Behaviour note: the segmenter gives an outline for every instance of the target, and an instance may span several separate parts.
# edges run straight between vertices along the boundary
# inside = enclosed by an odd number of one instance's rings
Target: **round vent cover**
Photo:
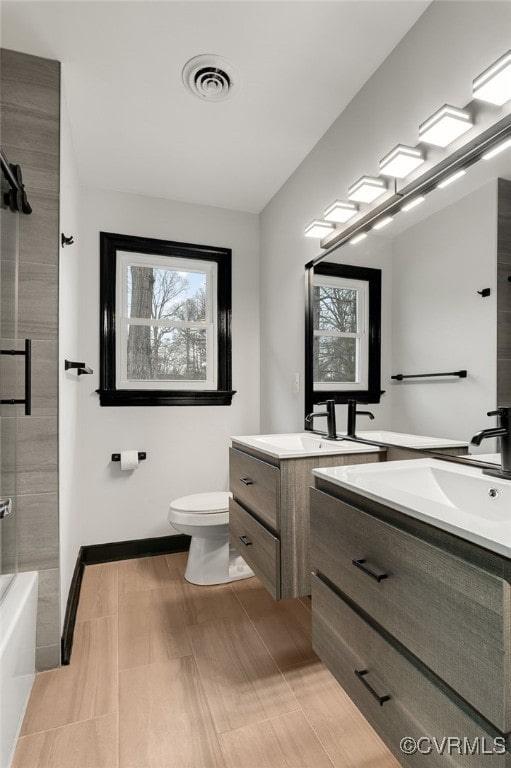
[[[226,99],[234,89],[233,69],[229,62],[219,56],[212,54],[203,54],[190,59],[185,65],[182,73],[183,83],[192,94],[207,101],[220,101]]]

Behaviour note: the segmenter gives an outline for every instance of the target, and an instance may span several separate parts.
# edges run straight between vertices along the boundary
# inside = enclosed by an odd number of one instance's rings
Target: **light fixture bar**
[[[511,49],[502,56],[483,72],[473,80],[473,97],[496,105],[501,106],[511,98]]]
[[[482,156],[482,160],[488,160],[496,156],[510,147],[511,147],[511,138],[510,138],[495,147]]]
[[[371,203],[385,193],[386,189],[386,182],[376,177],[362,176],[359,180],[349,187],[348,192],[349,199],[358,202]]]
[[[354,216],[355,216],[358,211],[358,206],[353,203],[336,200],[324,211],[324,218],[329,221],[340,223],[345,223]]]
[[[473,127],[473,121],[468,111],[459,109],[450,105],[444,105],[419,126],[419,137],[420,141],[444,148]]]
[[[379,161],[379,169],[381,174],[401,179],[404,178],[424,163],[424,158],[421,150],[403,145],[399,144]]]
[[[372,229],[375,230],[379,230],[383,228],[392,222],[393,218],[392,216],[388,216],[381,219],[374,225]]]
[[[305,229],[304,235],[308,237],[321,238],[325,237],[335,229],[334,224],[330,222],[318,219],[314,219]]]
[[[367,234],[366,232],[362,232],[355,236],[350,240],[350,244],[355,245],[357,244],[366,238],[367,238]]]
[[[437,185],[438,188],[442,189],[448,186],[466,174],[466,170],[462,169],[449,176],[446,178]]]
[[[406,212],[412,210],[416,207],[423,202],[424,202],[425,198],[424,196],[418,196],[410,202],[402,206],[401,211]]]

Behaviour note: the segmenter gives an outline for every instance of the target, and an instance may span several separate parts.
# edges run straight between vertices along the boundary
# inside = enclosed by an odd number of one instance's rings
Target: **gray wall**
[[[39,570],[39,601],[36,662],[38,670],[58,666],[60,659],[58,477],[57,417],[58,397],[57,373],[58,313],[59,151],[60,90],[60,66],[58,62],[2,49],[1,57],[1,144],[10,162],[21,165],[26,189],[34,213],[20,216],[19,249],[19,338],[33,339],[33,408],[31,416],[24,416],[21,407],[18,416],[18,504],[19,570]]]

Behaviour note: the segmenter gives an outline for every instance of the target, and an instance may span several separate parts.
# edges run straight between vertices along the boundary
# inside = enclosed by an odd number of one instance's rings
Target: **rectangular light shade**
[[[381,174],[386,175],[400,179],[404,178],[421,165],[423,164],[424,160],[422,152],[418,149],[399,144],[384,157],[380,160],[379,169]]]
[[[335,228],[334,224],[330,222],[322,220],[315,219],[307,226],[304,233],[306,237],[322,238],[326,236],[332,232]]]
[[[350,240],[350,244],[355,245],[360,242],[366,238],[367,238],[367,233],[363,232],[355,236]]]
[[[349,199],[358,202],[371,203],[385,193],[386,189],[386,183],[382,180],[378,178],[366,176],[362,176],[358,181],[349,187],[348,192]]]
[[[402,211],[407,212],[414,209],[416,207],[423,202],[424,202],[425,198],[424,196],[418,196],[410,202],[404,205],[401,209]]]
[[[477,77],[473,80],[473,97],[496,105],[501,106],[511,98],[511,49],[501,57]]]
[[[357,214],[358,207],[353,203],[336,200],[324,211],[324,216],[326,220],[340,223],[344,223]]]
[[[452,183],[466,174],[466,170],[460,170],[449,176],[437,185],[438,188],[442,189],[448,186]]]
[[[511,147],[511,137],[499,144],[482,156],[482,160],[488,160],[498,155],[502,152]]]
[[[419,140],[440,147],[445,147],[473,127],[473,122],[469,112],[447,105],[445,105],[419,126]]]
[[[389,224],[393,219],[392,215],[379,220],[373,227],[373,230],[379,230],[383,228]]]

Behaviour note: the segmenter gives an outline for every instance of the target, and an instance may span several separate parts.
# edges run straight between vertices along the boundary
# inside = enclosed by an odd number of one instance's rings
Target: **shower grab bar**
[[[25,339],[24,346],[24,350],[9,349],[7,350],[0,350],[0,354],[4,355],[19,356],[24,356],[25,368],[24,372],[25,390],[25,399],[17,399],[13,398],[0,400],[0,405],[16,405],[20,404],[25,406],[25,415],[31,415],[32,399],[32,388],[31,383],[32,375],[32,348],[30,339]]]

